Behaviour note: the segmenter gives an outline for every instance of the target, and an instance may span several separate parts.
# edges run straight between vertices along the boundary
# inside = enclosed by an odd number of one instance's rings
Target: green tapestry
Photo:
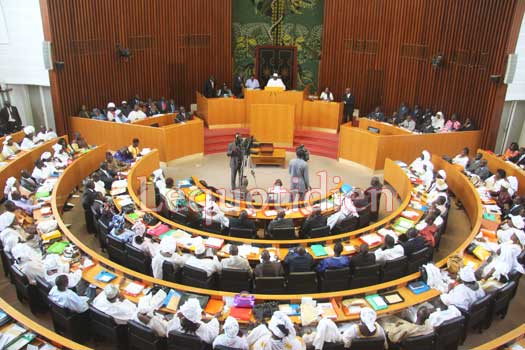
[[[297,82],[297,88],[302,89],[309,84],[313,84],[313,91],[317,89],[318,70],[321,51],[323,12],[323,0],[233,0],[233,34],[234,66],[235,72],[241,72],[246,78],[254,71],[256,47],[260,45],[277,45],[296,46],[298,67]]]

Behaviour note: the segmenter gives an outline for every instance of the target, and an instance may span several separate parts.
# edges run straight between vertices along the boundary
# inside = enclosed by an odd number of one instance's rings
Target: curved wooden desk
[[[14,308],[5,301],[0,298],[0,309],[10,316],[12,319],[21,324],[30,331],[35,333],[39,336],[44,338],[51,343],[56,346],[64,349],[79,350],[91,350],[91,348],[82,345],[68,339],[52,331],[37,323],[30,318],[21,313]]]
[[[7,135],[0,137],[0,145],[3,145],[3,141],[4,142],[6,137],[9,136],[11,136],[13,141],[19,144],[23,139],[25,136],[25,134],[23,130],[20,130],[20,131]]]
[[[525,337],[525,324],[522,324],[513,330],[487,343],[480,345],[472,350],[496,350],[509,343],[512,343],[521,340]],[[525,342],[520,342],[520,346],[525,346]],[[507,349],[509,348],[504,348]]]
[[[483,159],[487,159],[487,164],[491,172],[494,173],[500,168],[505,170],[507,176],[515,176],[518,181],[518,194],[523,195],[525,194],[525,171],[513,163],[505,161],[502,157],[500,157],[493,153],[485,150],[478,149],[477,152],[483,154]]]

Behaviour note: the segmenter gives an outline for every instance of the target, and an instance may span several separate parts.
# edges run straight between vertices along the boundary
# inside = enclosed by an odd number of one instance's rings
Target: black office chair
[[[13,277],[17,296],[18,300],[23,303],[27,303],[29,305],[31,313],[35,314],[41,312],[45,312],[47,308],[43,307],[46,303],[42,301],[39,293],[36,286],[30,285],[28,279],[14,264],[10,266],[10,275]]]
[[[434,330],[435,334],[435,350],[457,350],[461,341],[463,335],[463,331],[465,324],[465,320],[464,316],[460,316],[444,322]]]
[[[419,268],[431,260],[432,256],[432,251],[433,251],[432,247],[428,246],[413,253],[408,257],[407,268],[407,274],[411,274],[419,271]]]
[[[213,350],[241,350],[243,349],[229,347],[221,345],[220,345],[213,347]]]
[[[312,271],[313,272],[298,272],[290,273],[287,278],[287,294],[305,294],[318,293],[317,273]]]
[[[468,310],[461,310],[463,315],[465,318],[465,323],[462,344],[465,340],[469,329],[476,329],[480,333],[486,328],[490,321],[491,316],[492,296],[490,295],[486,295],[482,298],[473,303]]]
[[[286,294],[285,281],[285,277],[256,277],[254,284],[254,292],[257,294]]]
[[[321,292],[327,292],[340,291],[349,289],[350,277],[350,269],[348,266],[347,268],[333,269],[328,269],[323,272],[319,274],[320,280],[320,288]]]
[[[512,299],[517,286],[516,282],[510,280],[505,286],[498,290],[494,296],[493,300],[492,315],[491,319],[497,316],[504,320],[507,313],[510,303]]]
[[[359,228],[363,228],[369,225],[371,220],[371,216],[370,203],[369,205],[358,212],[359,216]]]
[[[247,270],[231,269],[223,268],[221,273],[220,280],[220,290],[233,292],[250,291],[252,287],[252,276],[251,271]]]
[[[379,283],[380,277],[380,272],[381,268],[379,264],[375,264],[367,266],[354,267],[351,272],[349,288],[352,289],[364,287],[373,285]]]
[[[1,260],[4,273],[4,276],[7,277],[9,276],[9,267],[11,264],[11,263],[8,259],[8,257],[5,252],[1,240],[0,242],[0,260]]]
[[[331,232],[332,234],[336,234],[350,232],[358,229],[359,225],[359,219],[360,218],[351,216],[346,218],[338,224],[336,224],[333,228]]]
[[[319,238],[327,236],[330,234],[330,227],[326,225],[325,226],[317,227],[310,230],[309,238]]]
[[[385,262],[381,270],[381,282],[387,282],[406,276],[408,260],[406,256],[401,256],[401,257]]]
[[[127,257],[126,253],[125,242],[114,236],[110,234],[107,237],[107,249],[110,260],[111,260],[121,265],[125,265]]]
[[[222,228],[220,223],[214,221],[210,223],[207,223],[206,220],[203,220],[200,225],[200,229],[204,231],[212,233],[221,234],[222,232]]]
[[[67,338],[73,339],[74,341],[81,342],[89,339],[90,333],[90,325],[89,312],[85,312],[81,314],[73,312],[55,303],[51,300],[47,299],[48,304],[50,305],[52,320],[55,332]]]
[[[254,230],[249,228],[231,227],[229,230],[229,235],[232,237],[243,238],[252,239],[256,238],[256,230]]]
[[[185,265],[182,270],[182,284],[189,286],[200,288],[211,289],[216,289],[216,277],[215,273],[210,276],[207,275],[206,271],[191,266]]]
[[[380,337],[372,337],[370,338],[357,338],[353,339],[350,347],[349,350],[384,350],[385,348],[385,339]]]
[[[434,350],[435,340],[435,335],[432,331],[432,333],[425,335],[405,338],[400,344],[401,349],[406,350]]]
[[[321,350],[344,350],[344,344],[342,343],[337,343],[325,342],[323,345],[323,349]]]
[[[164,337],[159,337],[155,334],[151,328],[141,323],[131,319],[128,323],[128,330],[129,336],[128,340],[129,344],[131,350],[165,350],[167,346],[167,339]]]
[[[162,267],[163,273],[163,277],[162,279],[166,281],[177,283],[181,280],[181,275],[182,269],[178,266],[170,262],[165,260],[163,263]]]
[[[295,228],[293,227],[276,227],[278,228],[273,228],[269,233],[273,239],[278,240],[292,240],[296,238],[295,235]]]
[[[140,273],[152,276],[151,265],[151,257],[139,249],[135,247],[129,243],[125,243],[126,259],[126,266],[131,269]]]
[[[110,316],[90,305],[90,309],[91,329],[95,338],[104,339],[109,343],[113,344],[114,348],[120,350],[124,350],[128,349],[128,338],[127,325],[117,325],[114,319]]]
[[[36,287],[41,300],[43,301],[42,305],[42,309],[44,310],[48,310],[49,309],[48,296],[50,291],[52,287],[51,284],[46,281],[43,276],[37,276],[36,279]]]
[[[104,220],[99,219],[97,222],[98,234],[99,243],[101,247],[101,250],[104,251],[107,249],[107,237],[109,234],[110,230],[107,224]]]
[[[168,335],[167,346],[167,350],[202,350],[207,349],[206,343],[202,341],[199,337],[174,331],[170,331]]]

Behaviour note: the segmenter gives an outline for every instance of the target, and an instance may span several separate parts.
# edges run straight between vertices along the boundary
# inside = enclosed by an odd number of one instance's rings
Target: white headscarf
[[[29,125],[25,127],[24,128],[23,130],[25,135],[28,135],[35,132],[35,128],[33,126]]]
[[[17,180],[15,177],[9,177],[6,181],[6,185],[4,189],[4,194],[8,195],[12,193],[16,189],[15,185]]]
[[[176,241],[174,237],[168,236],[169,237],[164,237],[161,241],[159,246],[159,250],[161,253],[165,253],[172,254],[175,252],[176,248]]]
[[[180,307],[180,311],[185,318],[194,323],[201,321],[202,315],[202,309],[199,302],[196,298],[190,298]]]
[[[277,337],[281,339],[288,337],[295,338],[296,334],[294,326],[290,319],[287,315],[280,311],[275,311],[273,314],[271,319],[268,325],[269,330]],[[279,329],[278,325],[283,325],[287,329],[289,334],[287,336]]]
[[[341,334],[336,324],[330,319],[326,318],[322,318],[319,322],[316,331],[315,337],[313,341],[313,345],[315,349],[323,349],[324,344],[325,342],[334,343],[341,342]]]
[[[44,268],[46,272],[53,270],[58,270],[60,266],[57,260],[58,257],[59,259],[59,256],[55,254],[49,254],[51,255],[47,255],[44,260]]]
[[[446,180],[447,176],[446,172],[444,172],[446,171],[442,169],[438,171],[438,175],[444,180]]]
[[[160,179],[164,179],[162,168],[161,170],[160,168],[153,171],[154,179],[154,181],[156,181]]]
[[[12,137],[13,136],[9,135],[5,137],[3,144],[6,145],[7,145],[10,140],[12,140]]]
[[[41,160],[47,160],[51,159],[52,156],[50,152],[44,152],[41,156]]]
[[[360,314],[360,318],[363,323],[368,329],[371,332],[375,332],[376,328],[375,324],[377,317],[377,315],[375,311],[370,308],[366,307],[362,308]]]
[[[62,149],[63,148],[62,145],[61,145],[57,143],[58,144],[53,145],[52,147],[55,152],[55,154],[59,153]]]
[[[524,228],[525,227],[525,223],[522,217],[518,215],[509,215],[509,216],[511,219],[512,225],[516,228],[520,230]]]
[[[495,269],[493,276],[494,278],[499,280],[503,276],[508,278],[508,274],[515,270],[522,274],[525,273],[523,266],[517,261],[517,258],[520,253],[520,248],[513,244],[506,243],[501,245],[500,251],[499,255],[495,257],[493,261],[485,268],[488,270]]]
[[[239,330],[239,326],[238,321],[234,318],[230,316],[228,316],[225,321],[224,324],[223,328],[226,336],[230,338],[235,338],[238,334]]]
[[[10,226],[14,221],[16,216],[14,215],[16,214],[6,211],[0,215],[0,231],[2,231],[6,228]]]
[[[19,261],[22,262],[29,261],[34,256],[34,252],[32,250],[28,245],[23,243],[19,243],[14,246],[11,252],[13,256],[14,259]]]
[[[104,292],[107,299],[112,299],[116,297],[119,293],[119,289],[116,285],[112,284],[108,284],[104,289]]]
[[[195,255],[201,255],[205,253],[206,251],[206,247],[202,244],[200,244],[195,247]]]
[[[460,279],[464,282],[468,282],[466,283],[472,282],[476,282],[475,272],[473,268],[469,265],[467,265],[460,269],[459,274]]]

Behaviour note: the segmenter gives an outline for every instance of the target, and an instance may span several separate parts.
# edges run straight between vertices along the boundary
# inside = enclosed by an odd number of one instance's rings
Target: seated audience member
[[[504,160],[508,160],[514,157],[518,156],[519,152],[519,147],[517,143],[516,142],[512,142],[506,150],[502,156]]]
[[[460,131],[471,131],[476,130],[476,125],[472,122],[470,118],[466,118],[465,122],[461,128],[460,127]]]
[[[408,257],[415,252],[416,252],[424,248],[426,245],[425,239],[421,236],[415,228],[410,228],[407,232],[406,234],[408,239],[407,241],[401,244],[404,250],[404,255]]]
[[[192,116],[188,113],[185,111],[185,107],[184,106],[180,106],[179,109],[179,111],[175,119],[175,123],[182,123],[187,121],[192,120]]]
[[[71,142],[71,146],[76,154],[86,150],[90,148],[88,144],[79,132],[75,132],[73,139]]]
[[[435,132],[439,132],[443,129],[445,121],[445,120],[444,116],[442,112],[437,112],[436,115],[431,118],[432,122],[432,127],[434,131]]]
[[[229,221],[229,225],[230,229],[235,228],[250,229],[255,231],[256,230],[256,226],[254,222],[250,219],[246,210],[242,210],[240,213],[238,218],[232,217]]]
[[[82,105],[78,114],[79,117],[84,118],[90,118],[90,114],[88,110],[86,105]]]
[[[133,111],[130,112],[128,116],[128,120],[131,122],[137,121],[138,120],[142,120],[147,118],[146,114],[140,109],[140,105],[135,103]]]
[[[20,149],[26,151],[28,151],[34,148],[38,144],[44,142],[41,140],[35,140],[34,137],[35,128],[32,126],[25,126],[23,130],[25,135],[20,145]]]
[[[95,186],[93,181],[89,180],[85,185],[84,190],[82,194],[82,206],[84,210],[85,221],[86,223],[86,227],[89,233],[96,233],[94,218],[91,208],[97,196],[97,192],[95,190]]]
[[[507,160],[521,167],[525,166],[525,147],[521,147],[519,150],[517,155],[509,158]]]
[[[319,99],[323,101],[327,101],[330,102],[334,101],[334,97],[332,93],[327,86],[322,93],[320,95]]]
[[[412,115],[416,121],[416,123],[421,116],[422,116],[424,112],[422,108],[417,104],[415,104],[413,109],[410,113],[410,115]]]
[[[410,164],[409,168],[417,175],[421,175],[425,173],[425,169],[423,169],[423,166],[427,166],[427,170],[433,171],[433,165],[431,161],[431,156],[429,152],[425,150],[423,150],[421,156],[419,157]]]
[[[156,106],[160,113],[165,114],[163,113],[168,113],[168,108],[169,106],[167,101],[165,97],[163,95],[158,102],[157,100]]]
[[[229,220],[224,214],[217,203],[218,198],[210,193],[206,193],[206,201],[205,205],[203,209],[203,217],[207,223],[215,222],[220,223],[221,227],[225,228],[229,227]]]
[[[525,243],[525,234],[523,231],[525,224],[523,217],[519,216],[509,216],[508,220],[503,221],[500,226],[496,233],[499,243],[514,242],[517,238],[521,244]]]
[[[323,350],[325,343],[329,343],[333,344],[342,343],[342,336],[340,331],[335,323],[330,318],[323,317],[318,323],[315,331],[308,333],[303,334],[302,338],[304,342],[308,349],[312,348],[315,350]]]
[[[497,193],[496,200],[497,205],[501,208],[504,208],[512,204],[512,198],[510,194],[509,193],[510,184],[507,182],[503,182],[500,187],[500,191]]]
[[[186,266],[190,266],[196,268],[206,271],[208,277],[214,274],[219,274],[222,268],[222,266],[219,260],[215,254],[212,258],[206,256],[206,248],[203,244],[196,246],[195,250],[194,255],[190,256],[188,260],[185,263]]]
[[[412,116],[408,115],[404,121],[399,124],[399,126],[405,128],[410,131],[415,131],[416,127],[416,123],[412,118]]]
[[[488,161],[484,159],[482,159],[480,163],[480,166],[474,171],[474,175],[478,176],[481,180],[486,181],[491,175],[490,169],[488,167]]]
[[[42,207],[42,204],[38,203],[37,204],[33,204],[33,200],[22,197],[22,196],[18,191],[14,191],[11,195],[11,199],[14,204],[19,208],[26,212],[28,215],[32,215],[33,211]]]
[[[111,102],[110,101],[107,105],[107,110],[106,117],[108,121],[115,121],[117,115],[121,113],[121,111],[117,109],[115,103]]]
[[[461,128],[461,123],[457,120],[457,116],[456,114],[452,114],[450,118],[445,124],[443,130],[444,131],[450,132],[451,131],[459,131]]]
[[[157,107],[155,103],[151,103],[149,106],[149,109],[147,115],[150,117],[155,116],[161,114]]]
[[[296,338],[296,331],[293,323],[287,315],[280,311],[275,311],[272,316],[268,324],[262,324],[253,329],[248,335],[247,340],[251,350],[278,350],[282,349],[291,350],[301,350],[304,348],[300,341]]]
[[[135,234],[135,235],[132,241],[132,246],[140,250],[148,256],[151,257],[155,256],[157,249],[156,244],[153,243],[151,239],[143,236],[143,234]]]
[[[96,296],[92,303],[93,307],[113,318],[117,324],[124,325],[136,315],[137,309],[136,305],[127,299],[120,296],[119,287],[114,284],[108,284],[101,293]]]
[[[159,191],[160,195],[166,192],[166,182],[163,171],[161,168],[154,170],[153,173],[153,182],[155,186]]]
[[[164,290],[160,290],[153,294],[150,292],[139,299],[137,307],[137,312],[134,318],[134,320],[152,330],[155,335],[162,338],[167,336],[168,320],[163,314],[156,313],[156,310],[161,308],[167,295]]]
[[[19,153],[21,150],[19,146],[16,142],[14,142],[12,137],[11,135],[7,135],[4,140],[3,145],[2,154],[6,159]]]
[[[505,210],[506,217],[510,215],[515,216],[519,215],[521,211],[525,208],[524,203],[524,198],[521,196],[519,196],[518,195],[514,197],[512,204],[507,207],[509,208]]]
[[[43,183],[51,174],[52,173],[52,169],[51,168],[46,166],[46,165],[42,159],[37,159],[35,162],[35,166],[32,172],[31,177],[36,180],[39,184]]]
[[[104,184],[106,190],[110,190],[114,181],[114,178],[115,174],[108,169],[108,165],[105,161],[100,164],[100,169],[99,167],[98,174],[100,179]]]
[[[380,106],[377,106],[374,111],[369,114],[368,114],[367,118],[375,120],[379,122],[383,122],[385,119],[385,117],[381,110]]]
[[[31,177],[30,173],[26,170],[22,170],[21,173],[21,178],[20,183],[21,187],[31,193],[33,193],[37,191],[39,185],[37,181],[33,178]]]
[[[129,151],[133,157],[133,158],[137,158],[140,154],[141,150],[140,151],[139,144],[140,142],[138,138],[134,138],[132,141],[132,143],[128,148]]]
[[[497,169],[496,173],[485,181],[485,187],[490,191],[495,193],[499,192],[503,183],[508,183],[506,174],[505,170],[501,169]]]
[[[249,79],[246,80],[245,87],[248,89],[260,89],[260,84],[258,80],[255,76],[254,74],[251,74]]]
[[[389,348],[388,347],[386,336],[382,327],[376,322],[377,316],[376,312],[370,308],[366,307],[361,309],[360,316],[360,322],[351,326],[344,332],[342,336],[345,348],[350,348],[351,344],[354,339],[368,338],[375,337],[384,338],[385,343],[385,348]]]
[[[280,262],[275,261],[271,261],[271,256],[268,250],[264,249],[261,253],[261,263],[256,266],[254,270],[254,275],[257,277],[278,277],[284,275],[284,271],[282,266]]]
[[[180,255],[176,250],[176,241],[173,237],[169,236],[163,238],[160,243],[159,248],[153,258],[151,263],[153,275],[155,278],[162,279],[163,277],[163,264],[165,260],[170,263],[176,267],[181,267],[184,263],[185,257]]]
[[[54,284],[57,277],[64,274],[68,279],[68,288],[75,288],[82,280],[82,268],[77,269],[73,272],[70,272],[70,267],[69,262],[63,261],[61,257],[57,254],[49,254],[43,259],[44,273],[44,278],[50,285]]]
[[[49,128],[49,129],[42,125],[38,133],[36,134],[35,139],[38,140],[43,141],[41,142],[49,141],[57,137],[57,135],[53,130]]]
[[[107,117],[102,113],[100,109],[96,108],[94,108],[92,112],[92,114],[91,118],[97,120],[103,121],[107,121]]]
[[[400,116],[397,111],[395,111],[390,118],[387,119],[387,122],[393,125],[397,126],[405,121],[405,117]]]
[[[91,179],[94,183],[95,185],[95,191],[99,192],[100,194],[105,195],[106,193],[105,183],[100,179],[100,174],[97,172],[96,172],[91,175]]]
[[[468,310],[471,305],[478,300],[484,297],[485,293],[477,281],[475,276],[475,272],[471,266],[466,266],[461,268],[458,274],[459,280],[459,284],[454,287],[447,293],[441,294],[440,299],[446,306],[453,305],[463,310]]]
[[[308,253],[304,247],[300,246],[298,247],[289,249],[288,253],[284,261],[285,265],[287,266],[290,273],[297,272],[307,272],[311,271],[314,263],[313,257]]]
[[[54,303],[75,313],[83,313],[89,310],[88,302],[89,298],[85,296],[80,296],[72,290],[68,288],[69,283],[67,275],[62,274],[55,277],[55,284],[50,291],[48,297]]]
[[[106,152],[106,156],[105,161],[107,165],[108,170],[116,174],[116,173],[125,171],[128,169],[129,165],[124,162],[121,161],[116,159],[111,152]]]
[[[286,191],[283,187],[283,183],[280,179],[276,179],[273,185],[273,186],[268,188],[268,202],[271,203],[280,203],[281,199],[285,197],[285,195],[281,196],[282,193],[286,193]]]
[[[124,147],[115,152],[114,157],[116,160],[127,164],[132,163],[134,159],[133,156],[126,146]]]
[[[306,238],[310,237],[310,234],[313,229],[326,226],[327,224],[327,218],[321,214],[321,208],[318,206],[314,206],[310,215],[303,223],[300,232],[300,238]]]
[[[438,228],[435,222],[437,218],[435,214],[432,214],[427,216],[424,221],[425,225],[421,230],[420,228],[419,234],[424,240],[426,244],[432,247],[436,246],[435,245],[435,235],[438,230]]]
[[[220,326],[217,318],[213,318],[207,323],[202,322],[202,317],[203,311],[197,299],[195,298],[189,298],[179,309],[179,311],[168,324],[168,334],[172,331],[196,336],[204,342],[208,344],[212,344],[219,334]]]
[[[522,250],[517,244],[506,243],[501,245],[497,253],[492,255],[484,262],[479,266],[475,275],[481,279],[492,279],[504,283],[508,282],[512,273],[525,274],[525,269],[517,260]]]
[[[368,244],[364,243],[362,243],[359,248],[359,250],[356,255],[352,256],[350,262],[351,266],[355,268],[356,267],[370,266],[376,263],[376,257],[374,253],[369,252],[369,248]]]
[[[119,107],[122,113],[127,118],[132,111],[132,107],[126,102],[128,101],[122,101],[121,104],[121,106]]]
[[[8,199],[9,200],[11,200],[11,194],[14,192],[18,191],[18,189],[20,185],[19,181],[14,177],[10,177],[6,180],[6,184],[4,188],[4,197]]]
[[[465,147],[460,154],[456,155],[452,160],[452,164],[458,165],[463,169],[461,170],[465,169],[470,159],[469,156],[469,148]]]
[[[110,235],[125,243],[132,243],[133,239],[135,235],[135,232],[127,228],[126,229],[124,215],[123,213],[119,215],[114,215],[111,221],[109,226],[111,230],[110,231]]]
[[[267,233],[271,238],[273,229],[278,228],[292,228],[294,227],[293,220],[289,218],[285,218],[286,214],[284,210],[283,211],[282,209],[278,211],[276,218],[271,221],[268,225],[266,229]]]
[[[404,103],[403,101],[399,107],[397,112],[400,117],[405,117],[409,115],[411,115],[410,112],[410,108],[406,105],[405,101]],[[418,107],[417,105],[414,107]]]
[[[473,174],[481,165],[482,158],[482,154],[481,153],[477,153],[475,156],[475,158],[469,162],[465,168],[465,172],[470,175],[471,174]]]
[[[352,197],[354,192],[350,191],[345,193],[341,205],[340,209],[336,212],[328,217],[327,223],[331,230],[338,224],[344,220],[350,217],[359,217],[356,206],[355,207]]]
[[[250,265],[247,259],[242,257],[238,256],[238,247],[232,244],[229,248],[229,257],[221,260],[222,268],[251,271]]]
[[[434,329],[430,326],[419,322],[419,314],[426,313],[428,314],[428,309],[425,307],[421,307],[418,311],[418,322],[414,323],[408,321],[396,315],[392,315],[381,318],[378,322],[383,328],[387,336],[390,343],[397,344],[408,338],[421,336],[431,334]],[[423,316],[427,317],[428,315]]]
[[[316,268],[316,271],[323,272],[328,269],[339,269],[347,267],[350,265],[350,258],[347,256],[342,256],[343,246],[340,242],[335,243],[333,248],[334,252],[334,256],[332,257],[323,258]]]
[[[217,96],[220,97],[233,97],[233,93],[232,92],[229,88],[225,82],[222,86],[217,93]]]
[[[52,146],[54,151],[53,158],[55,162],[55,166],[62,169],[66,167],[72,159],[72,158],[66,151],[66,150],[63,145],[62,145],[58,143]]]
[[[228,316],[225,321],[223,327],[224,333],[219,335],[213,342],[213,347],[214,349],[219,346],[226,347],[231,349],[242,350],[248,350],[248,344],[246,338],[239,336],[239,326],[238,322],[234,317]]]
[[[380,207],[380,203],[383,185],[378,177],[374,176],[371,180],[370,186],[365,190],[366,199],[370,206],[371,221],[377,221]]]
[[[388,261],[393,260],[400,257],[404,255],[404,250],[402,246],[398,244],[395,244],[394,238],[390,235],[386,235],[384,241],[384,246],[376,250],[374,254],[377,262],[383,264]]]
[[[15,263],[19,270],[27,277],[29,284],[36,285],[36,277],[44,275],[44,268],[42,258],[40,251],[38,251],[30,247],[29,244],[23,243],[18,243],[12,248],[11,252],[15,261]]]

